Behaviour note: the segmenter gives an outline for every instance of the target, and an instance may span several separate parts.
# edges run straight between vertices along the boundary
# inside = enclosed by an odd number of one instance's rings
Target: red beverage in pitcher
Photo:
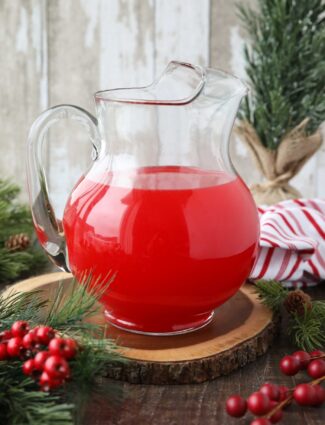
[[[109,173],[95,177],[86,176],[74,188],[66,206],[63,223],[67,244],[71,270],[79,279],[87,269],[94,279],[106,276],[109,268],[116,276],[102,299],[108,320],[112,323],[125,329],[156,333],[178,332],[202,326],[211,318],[213,310],[236,292],[248,276],[255,259],[259,232],[256,208],[249,192],[240,179],[224,172],[205,171],[197,168],[172,166],[158,167],[143,168],[130,172]]]

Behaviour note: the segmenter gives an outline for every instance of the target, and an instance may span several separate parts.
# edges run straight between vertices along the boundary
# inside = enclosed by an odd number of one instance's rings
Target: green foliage
[[[46,305],[47,301],[41,299],[41,291],[33,291],[35,292],[23,293],[16,293],[12,292],[7,296],[0,295],[0,331],[7,329],[17,320],[25,320],[29,321],[31,325],[36,325],[39,321],[43,309]]]
[[[96,304],[98,300],[107,289],[114,276],[110,276],[106,284],[101,284],[98,279],[96,281],[92,281],[91,277],[85,278],[82,283],[79,283],[75,280],[72,284],[71,293],[69,297],[64,296],[64,288],[63,284],[58,285],[56,296],[52,304],[45,322],[50,326],[59,330],[63,329],[71,333],[74,330],[80,331],[85,329],[94,331],[94,325],[84,322],[85,317],[89,317],[96,314],[98,311]]]
[[[287,330],[294,342],[298,347],[308,351],[315,349],[325,347],[325,301],[312,301],[311,309],[305,308],[304,315],[290,314],[289,324]],[[256,282],[256,290],[263,303],[276,313],[279,313],[290,291],[285,288],[278,281],[272,281],[260,280]]]
[[[260,280],[256,282],[256,289],[259,296],[263,303],[272,310],[278,312],[281,308],[289,292],[286,288],[285,288],[278,282],[274,280],[267,281],[265,280]]]
[[[250,37],[250,43],[245,46],[246,70],[252,91],[250,98],[246,98],[245,102],[241,111],[241,118],[250,122],[255,129],[263,145],[271,149],[277,149],[284,135],[308,117],[309,121],[307,129],[308,134],[312,133],[325,118],[325,99],[324,95],[325,73],[325,33],[324,18],[325,8],[323,0],[258,0],[258,12],[243,4],[238,5],[240,17]]]
[[[28,378],[24,378],[21,372],[21,362],[2,362],[0,364],[0,423],[8,425],[73,425],[72,415],[73,411],[73,406],[65,403],[59,403],[59,398],[37,390],[35,382]]]
[[[305,310],[305,314],[301,316],[294,314],[291,320],[290,333],[294,338],[298,346],[305,350],[310,351],[317,348],[323,348],[325,345],[325,302],[319,301],[314,301],[311,310]]]
[[[292,319],[290,328],[290,332],[297,346],[307,351],[311,351],[314,349],[321,348],[325,346],[325,325],[324,327],[325,316],[320,317],[312,310],[310,311],[306,311],[304,316],[300,316],[295,314]]]
[[[32,274],[36,274],[43,269],[48,262],[44,253],[34,243],[24,251],[10,251],[5,248],[5,242],[10,236],[21,233],[26,233],[32,240],[33,234],[33,228],[31,216],[26,206],[20,204],[17,200],[20,191],[17,186],[5,180],[0,180],[0,282],[8,283],[20,278],[25,278]]]
[[[73,282],[71,293],[67,296],[64,290],[63,283],[60,283],[50,302],[40,290],[28,293],[12,293],[8,296],[0,296],[0,330],[7,329],[17,319],[28,320],[32,326],[42,323],[52,324],[64,334],[77,338],[80,348],[75,359],[71,361],[72,379],[66,386],[51,394],[41,392],[33,381],[24,376],[21,369],[22,361],[0,361],[0,424],[13,425],[72,425],[80,422],[87,399],[96,389],[96,379],[110,361],[126,361],[119,357],[113,343],[105,339],[105,328],[95,324],[87,326],[84,320],[98,313],[98,301],[107,285],[99,285],[99,290],[93,289],[90,285],[90,279],[86,279],[85,286]]]

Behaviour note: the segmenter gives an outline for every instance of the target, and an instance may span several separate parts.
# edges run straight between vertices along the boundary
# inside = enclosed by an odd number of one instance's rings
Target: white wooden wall
[[[25,185],[25,145],[29,127],[40,112],[50,106],[62,103],[76,104],[94,112],[92,95],[95,91],[119,86],[145,85],[163,70],[170,59],[177,59],[203,65],[218,66],[245,78],[244,65],[241,51],[244,40],[235,12],[235,0],[0,0],[0,120],[0,177],[11,176],[21,185]],[[52,131],[51,140],[44,159],[48,164],[52,197],[62,209],[67,194],[82,171],[88,164],[90,156],[89,142],[81,129],[74,125],[62,123]],[[325,196],[325,147],[323,151],[311,159],[293,183],[306,196]],[[239,172],[249,184],[261,178],[253,166],[245,148],[238,140],[232,140],[231,148],[233,160]],[[23,198],[28,199],[24,190]],[[248,2],[254,5],[254,0]]]

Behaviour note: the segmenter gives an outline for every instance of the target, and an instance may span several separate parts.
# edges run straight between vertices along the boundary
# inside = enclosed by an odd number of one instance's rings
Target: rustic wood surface
[[[97,90],[120,86],[144,85],[150,83],[163,69],[169,60],[174,59],[223,68],[241,77],[245,77],[242,47],[246,36],[240,27],[235,7],[236,0],[55,0],[0,0],[0,40],[2,48],[0,58],[0,91],[2,95],[0,103],[0,155],[1,177],[10,176],[24,188],[25,184],[24,162],[27,133],[33,121],[42,110],[59,103],[74,103],[94,113],[92,94]],[[44,159],[48,164],[51,194],[56,207],[62,212],[68,193],[87,166],[90,160],[90,145],[84,132],[75,124],[63,122],[51,129],[51,141],[44,154]],[[308,163],[292,182],[307,197],[324,196],[325,148],[324,143],[322,148]],[[233,162],[247,183],[255,182],[260,178],[243,144],[234,138],[231,146]],[[22,198],[27,200],[27,191],[23,191]],[[257,0],[249,0],[252,5]]]
[[[123,331],[112,326],[107,326],[107,337],[116,342],[119,352],[130,360],[127,362],[116,362],[107,365],[106,373],[108,377],[133,383],[154,384],[171,384],[200,383],[229,373],[254,361],[268,350],[277,332],[279,321],[259,300],[252,284],[245,284],[237,294],[217,309],[211,322],[201,330],[182,335],[157,337],[141,335]],[[20,292],[36,290],[41,290],[44,298],[52,300],[59,283],[63,283],[64,294],[68,297],[73,287],[73,278],[70,274],[59,272],[46,274],[25,280],[11,286],[4,294],[14,291]],[[93,323],[105,326],[107,323],[105,319],[103,306],[98,305],[98,313],[88,320]]]
[[[254,362],[226,376],[220,377],[213,381],[198,384],[186,385],[147,385],[131,384],[104,378],[101,381],[98,389],[83,406],[78,425],[247,425],[251,422],[247,419],[232,419],[227,416],[224,409],[226,398],[230,395],[236,393],[246,396],[257,390],[263,382],[273,382],[291,387],[307,379],[304,374],[300,374],[295,377],[286,377],[279,372],[278,363],[283,356],[297,350],[290,342],[285,331],[287,324],[285,319],[281,324],[281,332],[273,345],[264,356],[260,357]],[[286,412],[281,424],[286,425],[323,425],[325,421],[325,408],[303,408],[293,405]],[[314,299],[325,299],[325,282],[318,287],[307,290]]]
[[[251,422],[247,419],[233,419],[226,415],[224,407],[227,396],[234,393],[239,393],[245,396],[258,389],[261,384],[267,381],[292,386],[305,379],[304,374],[300,374],[295,377],[286,377],[280,374],[278,367],[279,360],[283,355],[293,352],[296,348],[290,344],[288,337],[283,333],[266,355],[261,357],[253,363],[225,377],[221,377],[213,381],[201,384],[187,385],[135,385],[104,379],[101,386],[102,393],[93,396],[85,407],[85,416],[79,425],[247,425]],[[301,408],[293,404],[286,412],[280,424],[287,425],[323,425],[325,421],[325,408]],[[324,284],[321,288],[310,290],[310,294],[314,297],[325,299]],[[285,320],[282,325],[282,329],[286,328]]]

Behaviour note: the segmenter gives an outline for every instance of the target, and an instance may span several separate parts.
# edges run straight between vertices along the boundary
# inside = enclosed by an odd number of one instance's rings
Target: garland
[[[100,376],[107,363],[114,360],[122,361],[116,351],[116,347],[104,337],[105,329],[98,325],[88,323],[84,320],[97,313],[97,302],[106,287],[99,290],[91,288],[89,281],[80,285],[74,282],[72,293],[65,297],[62,282],[58,287],[52,300],[44,300],[44,294],[40,291],[25,293],[12,293],[6,297],[0,296],[0,331],[2,335],[10,329],[14,329],[13,325],[25,321],[32,327],[38,328],[41,323],[48,328],[54,328],[56,333],[62,335],[69,335],[70,340],[77,340],[79,348],[70,362],[71,377],[64,384],[50,391],[40,391],[39,385],[35,379],[24,374],[23,367],[26,362],[26,356],[18,357],[0,361],[0,423],[8,425],[71,425],[79,423],[85,401],[96,388],[96,378]]]
[[[318,348],[324,347],[325,343],[325,300],[315,301],[311,300],[310,296],[300,289],[291,291],[285,288],[277,281],[269,281],[261,280],[256,282],[256,290],[263,303],[272,310],[277,313],[283,310],[288,314],[289,318],[288,328],[287,329],[294,342],[298,347],[308,351]]]
[[[39,274],[49,263],[44,253],[40,248],[35,237],[33,227],[31,215],[29,209],[24,205],[18,202],[18,198],[20,191],[19,187],[6,180],[0,179],[0,283],[8,283],[16,280],[25,278],[33,274]]]

